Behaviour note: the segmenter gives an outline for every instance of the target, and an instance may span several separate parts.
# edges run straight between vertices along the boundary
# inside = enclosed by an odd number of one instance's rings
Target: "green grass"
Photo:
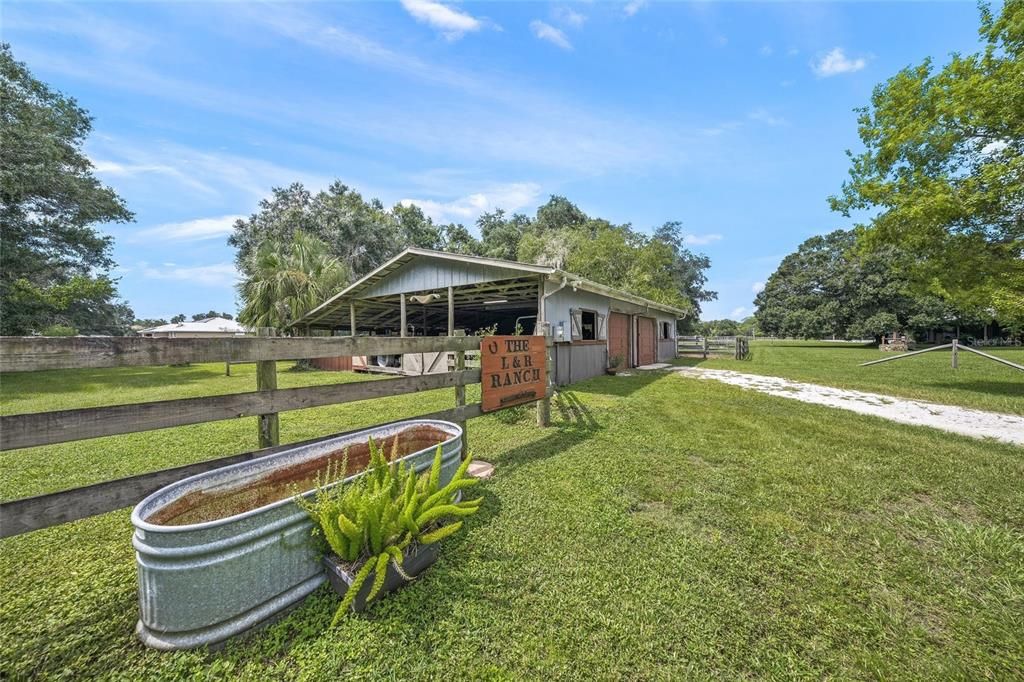
[[[497,464],[496,477],[482,486],[485,506],[443,550],[440,561],[410,586],[333,630],[327,629],[337,600],[325,587],[282,620],[216,652],[157,653],[143,648],[132,635],[137,614],[134,560],[128,510],[0,541],[0,678],[220,679],[477,678],[673,679],[688,678],[1012,678],[1024,667],[1024,450],[661,373],[629,377],[600,377],[561,393],[553,410],[554,427],[536,429],[529,410],[514,410],[471,421],[468,439],[479,457]],[[254,419],[1,454],[4,499],[246,449],[255,438]],[[252,377],[223,378],[216,366],[156,370],[144,380],[132,370],[3,378],[3,398],[10,411],[147,398],[244,390]],[[294,440],[451,405],[452,390],[285,414],[281,435]],[[346,374],[284,374],[280,383],[337,381]],[[166,386],[181,374],[183,386]]]
[[[751,343],[751,359],[739,361],[729,358],[680,358],[679,364],[782,377],[794,380],[1013,414],[1024,415],[1024,373],[965,351],[959,352],[959,369],[952,370],[950,350],[935,351],[911,358],[860,368],[859,363],[891,356],[873,346],[846,343],[782,341],[756,342]],[[985,352],[1024,366],[1024,348],[983,348]]]

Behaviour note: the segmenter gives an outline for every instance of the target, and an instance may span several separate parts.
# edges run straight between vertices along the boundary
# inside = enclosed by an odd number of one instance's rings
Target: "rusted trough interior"
[[[202,489],[192,491],[156,510],[145,520],[153,525],[178,526],[208,522],[236,515],[316,489],[317,486],[343,479],[363,472],[370,461],[369,438],[364,442],[357,442],[337,448],[313,459],[299,461],[272,471],[237,487],[207,491]],[[416,424],[390,436],[373,440],[377,447],[381,448],[389,460],[401,459],[419,451],[435,448],[450,437],[449,433],[428,424]],[[334,481],[328,479],[329,473],[335,476]],[[345,471],[339,470],[344,463]]]

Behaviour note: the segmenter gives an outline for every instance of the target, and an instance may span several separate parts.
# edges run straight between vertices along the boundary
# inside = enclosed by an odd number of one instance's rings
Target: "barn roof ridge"
[[[351,297],[381,281],[400,268],[420,257],[498,267],[547,276],[554,280],[565,280],[576,288],[674,314],[683,318],[688,314],[686,310],[651,300],[616,288],[601,284],[555,267],[525,263],[503,259],[469,255],[416,247],[409,247],[343,289],[295,321],[295,325],[316,321],[336,303]]]

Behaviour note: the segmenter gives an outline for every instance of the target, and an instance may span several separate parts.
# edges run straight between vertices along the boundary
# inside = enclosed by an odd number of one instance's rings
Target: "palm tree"
[[[237,287],[244,306],[239,315],[239,321],[251,327],[268,327],[284,330],[306,313],[339,291],[349,280],[350,271],[344,263],[330,253],[324,242],[300,230],[296,230],[291,241],[267,240],[260,245],[246,269],[248,275]]]

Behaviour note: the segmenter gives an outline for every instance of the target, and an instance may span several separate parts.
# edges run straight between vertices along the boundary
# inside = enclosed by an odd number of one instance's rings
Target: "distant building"
[[[220,317],[215,317],[188,322],[166,324],[138,331],[139,336],[154,338],[210,338],[244,336],[252,331],[235,321]]]
[[[355,335],[430,336],[463,333],[469,335],[486,328],[500,334],[533,333],[538,322],[549,324],[554,342],[552,375],[559,386],[604,373],[607,366],[632,367],[670,360],[676,356],[676,320],[685,316],[687,311],[606,286],[552,267],[421,249],[411,247],[371,272],[298,320],[294,327],[300,332],[326,331],[334,334]],[[402,357],[380,356],[366,360],[410,375],[447,370],[447,364],[435,354],[414,353]]]

